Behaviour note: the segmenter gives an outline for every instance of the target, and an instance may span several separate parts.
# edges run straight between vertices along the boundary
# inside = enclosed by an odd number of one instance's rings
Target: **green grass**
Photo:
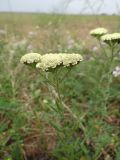
[[[110,52],[109,48],[105,48],[109,58],[105,58],[104,53],[100,48],[98,42],[93,38],[89,36],[89,31],[94,28],[101,26],[106,27],[111,31],[119,31],[119,16],[73,16],[34,14],[16,14],[0,13],[0,29],[4,29],[8,32],[4,34],[0,34],[0,117],[0,158],[4,160],[36,160],[42,158],[50,160],[109,160],[119,160],[120,154],[119,145],[119,128],[120,114],[119,110],[120,104],[120,97],[119,93],[120,87],[120,77],[115,78],[112,76],[112,72],[116,66],[119,66],[120,62],[119,56],[115,56],[113,63],[112,70],[110,70],[111,65],[110,60]],[[77,120],[73,118],[71,114],[65,109],[58,109],[59,103],[55,103],[56,100],[53,87],[47,84],[47,81],[33,69],[23,65],[19,62],[22,55],[23,55],[31,50],[27,47],[32,44],[32,51],[43,54],[47,52],[73,52],[82,54],[85,60],[73,69],[60,84],[61,97],[63,101],[71,110],[71,112],[77,116]],[[29,32],[32,32],[38,33],[29,37]],[[97,51],[93,51],[93,47],[97,47]]]

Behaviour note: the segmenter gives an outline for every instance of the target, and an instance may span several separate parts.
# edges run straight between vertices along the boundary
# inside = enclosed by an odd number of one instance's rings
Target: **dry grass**
[[[58,140],[54,129],[47,123],[50,121],[56,121],[56,116],[54,117],[47,115],[48,107],[43,101],[48,100],[48,105],[54,105],[49,89],[45,86],[40,76],[34,71],[22,66],[19,62],[22,55],[28,52],[27,47],[31,44],[34,52],[46,53],[47,52],[60,52],[59,46],[64,51],[77,52],[91,56],[97,53],[99,58],[99,47],[96,53],[92,50],[94,46],[98,46],[97,41],[88,34],[90,30],[96,27],[105,27],[112,31],[119,31],[119,16],[73,16],[34,14],[16,14],[0,13],[0,28],[8,32],[4,35],[0,35],[0,56],[1,60],[0,73],[0,106],[4,106],[3,114],[0,115],[0,124],[5,118],[5,122],[8,126],[0,135],[0,142],[3,143],[8,137],[9,147],[10,147],[8,152],[11,154],[14,143],[14,137],[19,133],[23,142],[21,147],[24,151],[24,153],[28,158],[31,157],[40,157],[44,160],[50,159],[47,157],[51,151],[55,148]],[[118,138],[117,134],[120,121],[118,116],[119,104],[119,95],[117,96],[119,89],[119,80],[112,83],[117,86],[111,86],[111,90],[110,94],[113,99],[113,103],[109,102],[109,113],[106,117],[106,119],[102,118],[104,117],[103,111],[100,105],[102,98],[101,93],[106,83],[101,84],[102,89],[98,85],[99,79],[103,67],[103,63],[97,59],[94,61],[90,61],[81,64],[80,69],[76,68],[69,78],[65,80],[66,85],[66,89],[62,88],[65,94],[65,100],[69,107],[72,103],[75,108],[75,112],[79,115],[77,111],[80,111],[80,116],[82,116],[84,120],[85,126],[88,131],[91,131],[87,141],[85,143],[86,149],[96,149],[97,144],[103,144],[106,137],[106,135],[114,140]],[[108,143],[106,153],[106,144],[100,147],[99,155],[98,159],[107,159],[105,157],[115,151],[117,142],[115,140],[114,145],[111,150],[111,144]],[[81,128],[75,132],[82,141],[84,139],[84,134]],[[115,130],[112,135],[110,129],[109,133],[106,129],[106,122]],[[71,43],[72,40],[73,45],[77,45],[77,47],[69,48],[68,42]],[[66,113],[65,118],[65,124],[70,118]],[[13,108],[13,101],[15,104],[15,108],[11,109],[9,105],[10,102]],[[44,112],[47,118],[42,119]],[[16,48],[16,47],[16,43],[22,46]],[[7,106],[10,113],[6,112],[6,108]],[[78,47],[83,45],[81,51]],[[67,146],[62,148],[67,151]],[[89,116],[87,110],[92,113]],[[27,41],[24,46],[24,40]],[[0,150],[1,154],[5,152]],[[119,65],[117,61],[115,65]],[[85,158],[81,156],[81,160]],[[94,137],[94,132],[97,135]],[[92,143],[92,138],[95,138]],[[20,103],[20,109],[18,104],[18,103]],[[110,156],[114,158],[114,155]],[[101,115],[97,114],[100,112]],[[102,142],[100,143],[99,138]],[[90,98],[91,102],[89,103]],[[96,143],[96,146],[93,144]],[[104,64],[106,64],[105,60]]]
[[[89,46],[93,46],[95,43],[94,39],[93,41],[90,40],[90,36],[88,34],[90,30],[96,27],[105,27],[109,29],[110,31],[114,31],[119,30],[119,16],[93,16],[89,15],[83,16],[82,15],[78,16],[68,15],[70,16],[60,15],[54,15],[34,14],[23,14],[25,13],[18,14],[10,13],[12,14],[5,13],[1,13],[0,16],[0,28],[7,29],[9,34],[8,39],[13,35],[14,35],[19,39],[26,37],[28,37],[28,32],[35,32],[38,34],[34,35],[34,38],[30,39],[30,40],[33,45],[38,48],[44,48],[45,50],[45,45],[47,45],[47,49],[51,46],[50,42],[47,42],[48,39],[53,37],[52,42],[53,43],[59,43],[59,41],[63,41],[64,43],[68,40],[66,38],[70,35],[72,38],[78,41],[83,41]],[[57,49],[54,46],[53,49]],[[56,40],[55,38],[56,35]]]

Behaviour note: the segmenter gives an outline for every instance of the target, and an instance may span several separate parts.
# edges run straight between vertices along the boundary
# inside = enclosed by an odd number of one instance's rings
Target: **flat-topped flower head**
[[[36,68],[39,68],[44,71],[48,71],[49,69],[53,69],[60,65],[62,62],[62,58],[61,60],[60,55],[51,53],[47,54],[46,54],[41,57],[41,62],[37,63]]]
[[[101,37],[101,40],[108,44],[111,44],[120,43],[120,33],[114,33],[110,34],[107,34]]]
[[[41,55],[37,53],[27,53],[29,54],[25,54],[25,55],[21,57],[20,62],[24,64],[34,64],[38,63],[41,59]]]
[[[72,66],[77,64],[84,59],[82,57],[80,54],[71,53],[73,54],[62,54],[62,62],[64,67],[67,67],[72,65]]]
[[[54,53],[48,53],[50,54],[46,54],[42,56],[41,61],[42,62],[37,63],[36,68],[39,68],[44,71],[50,71],[56,68],[61,66],[62,68],[62,66],[67,67],[69,66],[78,64],[79,62],[83,60],[82,56],[78,54],[73,53],[73,54],[57,53],[52,54]]]
[[[108,33],[108,30],[104,28],[97,28],[95,29],[94,29],[90,31],[90,35],[95,37],[98,38],[99,38],[104,35]]]

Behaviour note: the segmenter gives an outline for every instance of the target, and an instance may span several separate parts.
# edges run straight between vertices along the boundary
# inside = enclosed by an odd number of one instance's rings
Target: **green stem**
[[[79,124],[83,131],[85,131],[85,127],[83,125],[81,121],[82,120],[78,118],[76,114],[74,114],[72,110],[71,111],[70,107],[67,106],[62,100],[60,92],[60,88],[59,81],[57,77],[57,74],[56,77],[56,90],[58,94],[58,100],[61,106],[62,107],[68,111],[68,114],[69,112],[71,116],[75,119],[78,124],[79,122]]]
[[[108,58],[107,53],[105,49],[100,40],[99,38],[98,42],[99,40],[99,44],[101,49],[104,53],[105,57]]]
[[[114,46],[112,46],[110,47],[111,51],[111,55],[109,63],[110,63],[109,67],[108,76],[108,81],[106,89],[105,98],[105,105],[107,105],[107,102],[109,98],[110,93],[109,95],[110,90],[110,86],[112,82],[113,77],[112,74],[113,65],[114,59]]]
[[[69,68],[67,73],[61,78],[61,81],[63,81],[71,71],[72,69],[73,68]]]
[[[41,75],[42,79],[43,77],[44,79],[47,83],[53,87],[55,87],[54,83],[53,83],[48,79],[46,75],[44,75],[40,72],[37,70],[37,72]]]

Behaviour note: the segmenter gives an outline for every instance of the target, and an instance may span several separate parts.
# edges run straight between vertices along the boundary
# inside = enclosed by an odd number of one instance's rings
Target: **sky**
[[[103,13],[110,14],[120,14],[120,0],[0,0],[0,10],[1,12],[5,11],[16,12],[38,12],[49,13],[53,12],[57,13],[76,14],[99,14]]]

